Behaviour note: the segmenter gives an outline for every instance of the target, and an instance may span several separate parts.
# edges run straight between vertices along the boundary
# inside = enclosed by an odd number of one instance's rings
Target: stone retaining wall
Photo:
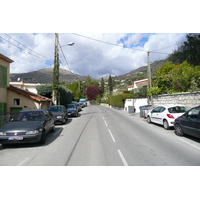
[[[198,106],[200,105],[200,91],[196,92],[190,92],[180,93],[172,94],[168,94],[153,96],[153,100],[154,106],[160,105],[171,104],[179,104],[183,105],[187,108],[189,109],[193,107]]]

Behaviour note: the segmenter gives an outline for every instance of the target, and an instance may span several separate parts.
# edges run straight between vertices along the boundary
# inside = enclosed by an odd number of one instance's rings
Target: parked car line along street
[[[144,166],[175,166],[200,165],[199,154],[200,156],[200,139],[189,136],[181,137],[175,135],[173,128],[166,130],[159,125],[155,124],[148,124],[147,120],[143,118],[137,113],[131,114],[125,111],[102,106],[90,106],[84,108],[80,113],[80,117],[70,117],[66,123],[56,125],[54,133],[49,133],[46,137],[46,141],[44,145],[28,144],[11,145],[4,147],[0,146],[0,166],[6,166],[28,165],[33,166],[63,166],[67,165],[72,166]]]

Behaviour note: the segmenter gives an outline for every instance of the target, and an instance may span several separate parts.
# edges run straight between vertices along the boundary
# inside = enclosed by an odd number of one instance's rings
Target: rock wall
[[[183,105],[187,108],[189,109],[193,107],[198,106],[200,105],[200,91],[196,92],[190,92],[180,93],[172,94],[168,94],[153,96],[153,100],[154,106],[160,105],[171,104],[179,104]]]

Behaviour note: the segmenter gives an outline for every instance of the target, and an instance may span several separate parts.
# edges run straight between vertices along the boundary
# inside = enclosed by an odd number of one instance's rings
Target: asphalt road
[[[65,125],[56,125],[56,131],[48,134],[46,144],[42,145],[36,144],[28,144],[12,145],[4,148],[0,144],[0,166],[200,166],[200,140],[192,137],[179,137],[174,134],[174,130],[166,130],[161,126],[153,124],[148,124],[146,120],[139,117],[139,114],[130,114],[124,111],[102,106],[94,106],[90,105],[82,110],[78,118],[70,118]]]

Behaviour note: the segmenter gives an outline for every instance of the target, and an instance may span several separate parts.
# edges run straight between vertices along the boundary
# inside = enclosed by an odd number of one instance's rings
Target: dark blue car
[[[186,134],[186,135],[190,135],[195,137],[200,138],[200,106],[198,106],[191,109],[181,116],[175,119],[174,126],[175,130],[175,134],[179,136],[182,136]]]

